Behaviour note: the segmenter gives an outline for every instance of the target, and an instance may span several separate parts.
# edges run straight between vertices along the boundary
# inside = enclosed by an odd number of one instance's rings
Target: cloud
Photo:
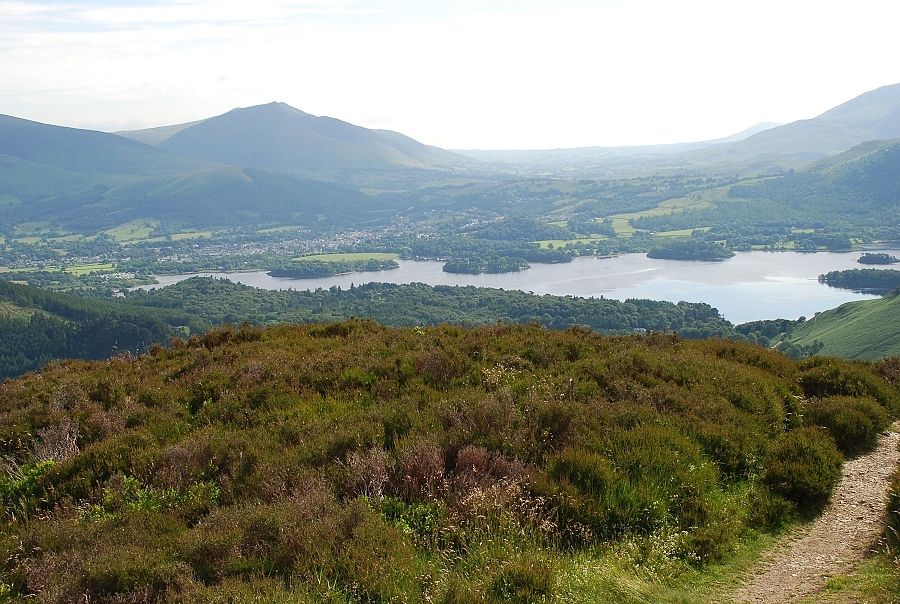
[[[893,30],[898,10],[872,0],[859,0],[852,11],[837,3],[797,1],[792,3],[641,0],[546,1],[466,0],[295,1],[261,0],[255,3],[203,0],[140,2],[0,2],[0,111],[49,122],[114,129],[188,121],[250,104],[281,100],[309,112],[376,127],[384,124],[432,144],[454,147],[538,147],[665,142],[721,136],[761,121],[786,121],[811,116],[869,88],[900,80],[900,69],[894,60]]]

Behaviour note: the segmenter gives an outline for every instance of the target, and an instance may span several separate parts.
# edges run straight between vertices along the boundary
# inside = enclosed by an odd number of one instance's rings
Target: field
[[[687,196],[669,199],[662,202],[655,208],[638,212],[618,214],[611,217],[617,235],[631,235],[635,230],[630,221],[646,216],[661,216],[680,212],[707,209],[722,201],[727,197],[730,186],[719,187],[693,193]]]
[[[111,263],[92,263],[88,264],[73,265],[65,268],[65,272],[76,276],[80,276],[96,272],[108,272],[114,269],[115,265]]]
[[[575,244],[580,242],[586,244],[598,242],[609,238],[603,236],[593,236],[591,237],[587,237],[565,240],[543,240],[535,242],[543,249],[548,249],[552,246],[554,248],[563,248],[570,244]]]
[[[294,232],[298,231],[300,227],[296,225],[287,225],[283,226],[263,229],[256,231],[261,234],[270,234],[279,233]]]
[[[104,231],[108,235],[120,243],[138,241],[147,239],[159,225],[159,220],[148,220],[138,219]]]

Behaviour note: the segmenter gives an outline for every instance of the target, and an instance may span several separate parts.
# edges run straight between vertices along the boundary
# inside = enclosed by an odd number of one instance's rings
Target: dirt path
[[[849,572],[863,559],[882,532],[889,477],[900,460],[900,424],[895,424],[890,432],[881,438],[876,451],[845,463],[842,478],[830,503],[821,517],[799,535],[793,535],[777,545],[762,561],[756,574],[747,578],[744,584],[732,597],[733,601],[769,604],[789,602],[821,590],[829,577]]]

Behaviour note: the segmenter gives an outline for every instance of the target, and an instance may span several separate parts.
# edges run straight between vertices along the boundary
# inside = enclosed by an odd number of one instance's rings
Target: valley
[[[449,151],[382,128],[368,128],[273,101],[183,123],[110,133],[0,117],[0,601],[181,602],[485,603],[718,602],[740,593],[740,579],[785,532],[797,534],[816,516],[842,514],[840,473],[883,457],[866,539],[886,536],[876,555],[839,568],[850,583],[825,586],[813,560],[799,564],[814,599],[823,590],[888,604],[900,580],[890,526],[900,527],[897,465],[884,432],[900,415],[898,291],[890,264],[900,251],[900,84],[874,89],[807,120],[758,126],[724,138],[678,144],[518,151]]]

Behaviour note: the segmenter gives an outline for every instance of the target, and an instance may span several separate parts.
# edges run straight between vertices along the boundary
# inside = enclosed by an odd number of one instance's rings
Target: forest
[[[744,337],[710,305],[633,300],[581,299],[484,288],[412,285],[370,284],[345,290],[337,288],[314,291],[267,291],[212,278],[194,278],[160,290],[129,292],[125,297],[101,301],[45,291],[0,281],[0,358],[3,369],[0,378],[14,376],[40,367],[50,360],[60,358],[104,358],[117,352],[143,353],[152,343],[166,343],[174,335],[195,334],[219,324],[271,324],[287,322],[303,323],[365,317],[393,326],[420,326],[447,323],[469,325],[530,322],[561,329],[579,324],[606,333],[631,333],[636,330],[677,332],[686,337]]]

